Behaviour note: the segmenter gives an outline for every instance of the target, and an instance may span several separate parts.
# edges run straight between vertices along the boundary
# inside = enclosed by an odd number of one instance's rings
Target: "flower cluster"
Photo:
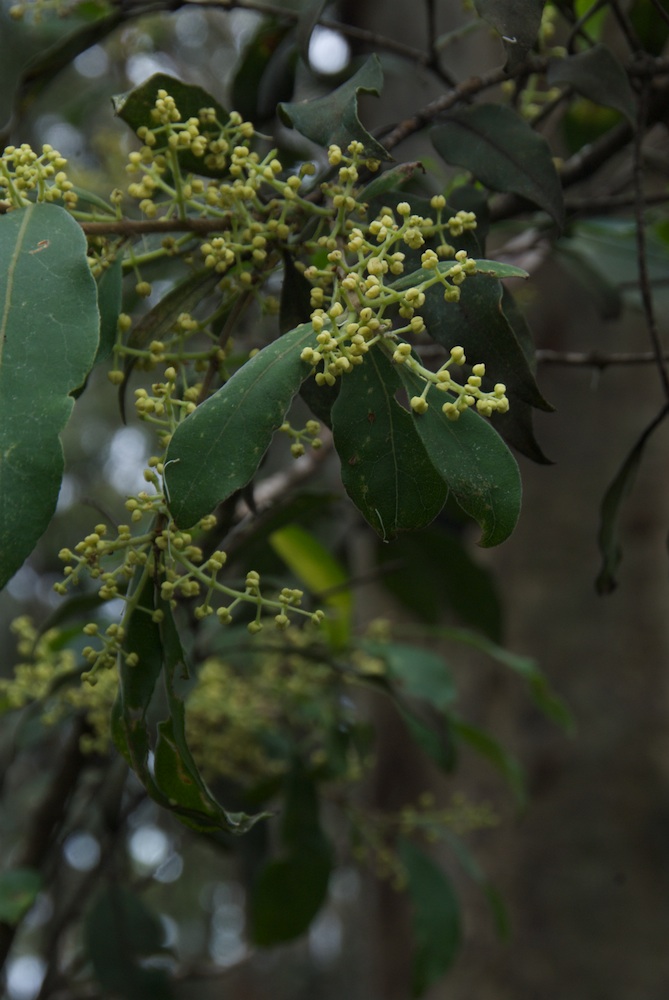
[[[278,641],[243,648],[226,661],[214,656],[203,663],[187,702],[187,739],[207,779],[226,777],[246,786],[290,772],[296,755],[325,777],[346,781],[354,780],[360,776],[365,760],[352,742],[338,763],[337,773],[325,773],[331,756],[327,751],[335,732],[340,746],[343,737],[358,722],[351,698],[342,698],[343,677],[319,656],[313,633],[289,627]]]
[[[19,146],[7,146],[0,158],[0,203],[6,209],[24,207],[35,201],[46,202],[62,201],[65,207],[71,210],[77,205],[77,196],[65,171],[68,162],[50,144],[44,144],[40,153],[35,152],[30,145],[25,143]]]

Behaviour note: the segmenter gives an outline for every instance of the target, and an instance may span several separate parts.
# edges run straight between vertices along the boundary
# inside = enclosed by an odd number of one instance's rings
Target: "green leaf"
[[[98,306],[100,314],[100,338],[95,363],[107,360],[111,356],[116,340],[118,329],[118,318],[121,312],[122,300],[122,258],[120,254],[103,273],[98,281]]]
[[[616,572],[622,558],[622,550],[618,537],[618,522],[622,505],[632,490],[646,445],[656,429],[665,419],[669,413],[669,406],[665,406],[659,414],[646,428],[633,446],[607,490],[601,504],[598,543],[602,558],[602,565],[596,581],[596,588],[599,594],[610,594],[617,586]]]
[[[384,572],[382,577],[385,587],[423,621],[434,624],[443,619],[444,609],[450,607],[463,622],[481,630],[490,638],[499,642],[502,629],[502,609],[493,576],[487,568],[474,561],[468,549],[459,538],[437,523],[419,532],[400,536],[388,544],[379,546],[379,559]]]
[[[27,18],[18,23],[10,17],[6,5],[0,11],[0,127],[5,125],[12,111],[16,112],[17,120],[23,117],[37,98],[63,69],[71,65],[78,55],[104,40],[122,21],[124,16],[121,10],[110,11],[100,4],[93,19],[80,18],[80,7],[70,10],[67,18],[45,16],[39,25],[27,23]]]
[[[311,286],[301,271],[296,268],[294,259],[291,255],[286,253],[284,259],[283,281],[281,292],[279,322],[280,332],[284,334],[289,332],[301,324],[309,322],[311,311]]]
[[[412,973],[412,997],[422,996],[453,964],[461,945],[462,933],[459,903],[450,882],[439,867],[422,851],[407,839],[401,838],[399,845],[399,856],[408,878],[407,890],[412,904],[412,933],[414,941],[414,949]]]
[[[497,433],[480,415],[470,410],[465,411],[457,421],[450,421],[440,409],[445,395],[431,386],[427,393],[428,410],[422,414],[412,416],[421,439],[435,468],[449,488],[460,507],[478,523],[482,529],[481,546],[491,546],[499,544],[511,534],[519,517],[522,491],[519,471],[515,460]],[[421,393],[424,383],[400,364],[399,374],[410,397]]]
[[[417,173],[425,174],[425,168],[420,161],[415,161],[396,165],[376,176],[361,192],[359,198],[360,202],[369,202],[374,199],[381,198],[388,193],[396,191],[415,177]]]
[[[372,655],[383,659],[387,665],[389,679],[399,685],[402,692],[410,697],[422,699],[439,711],[443,711],[452,704],[456,697],[456,691],[452,675],[443,658],[437,654],[417,646],[398,643],[384,643],[364,642],[364,649]]]
[[[498,33],[502,38],[507,55],[507,64],[510,68],[522,62],[530,49],[534,46],[541,23],[544,0],[473,0],[477,11]]]
[[[501,262],[479,259],[476,263],[477,269],[476,274],[499,278],[528,278],[528,272],[519,267]],[[390,285],[394,290],[400,291],[428,280],[433,276],[435,272],[421,268],[402,276]],[[436,270],[443,274],[450,270],[453,266],[453,260],[438,263]]]
[[[443,829],[442,835],[452,849],[465,873],[483,890],[493,918],[498,936],[503,941],[509,940],[510,935],[509,918],[504,901],[499,891],[490,881],[463,840],[449,829]]]
[[[71,393],[83,384],[95,357],[100,333],[96,286],[87,263],[85,238],[80,228],[63,208],[39,203],[0,217],[0,372],[0,588],[12,576],[32,550],[54,514],[63,471],[63,454],[59,436],[74,407]]]
[[[136,894],[118,885],[109,885],[99,893],[84,923],[84,944],[96,978],[104,990],[124,1000],[144,1000],[147,996],[155,1000],[168,1000],[172,995],[167,969],[144,965],[145,961],[163,952],[164,931],[158,916],[151,911]]]
[[[430,523],[440,511],[446,499],[447,490],[441,476],[435,472],[412,417],[394,398],[401,385],[396,368],[378,349],[374,348],[365,357],[365,361],[343,377],[339,395],[332,409],[334,444],[341,460],[343,482],[349,496],[369,523],[384,539],[394,537],[400,530],[415,530]]]
[[[513,388],[509,389],[512,399],[510,409],[505,413],[496,415],[495,428],[509,445],[538,464],[552,464],[550,459],[544,453],[535,435],[533,423],[533,405],[519,396],[515,390],[516,379],[519,373],[517,368],[512,377]],[[533,381],[536,367],[534,341],[525,317],[507,287],[503,286],[501,311],[525,357]],[[533,388],[527,377],[527,369],[522,365],[523,377],[526,381],[528,389]],[[545,405],[551,408],[544,399]]]
[[[467,169],[480,181],[493,190],[514,193],[543,208],[561,228],[564,221],[564,208],[561,184],[547,143],[513,110],[502,105],[482,104],[448,113],[445,123],[432,129],[430,134],[433,145],[446,162]]]
[[[288,778],[282,823],[281,836],[285,851],[285,856],[269,862],[261,872],[252,891],[250,910],[251,934],[254,941],[261,946],[269,946],[293,939],[306,931],[326,899],[330,875],[332,870],[332,851],[320,825],[317,787],[298,761]]]
[[[620,112],[634,126],[636,121],[636,100],[627,75],[622,65],[607,46],[598,43],[588,50],[551,62],[547,74],[547,81],[552,86],[562,83],[570,86],[580,94],[597,104],[612,108]]]
[[[42,886],[42,880],[39,872],[29,868],[14,868],[0,874],[0,921],[13,926],[19,923],[32,906]]]
[[[344,648],[350,639],[353,604],[351,591],[348,585],[349,578],[344,568],[331,552],[312,534],[298,525],[291,524],[271,533],[269,540],[272,547],[298,579],[329,612],[324,625],[334,649]]]
[[[463,346],[469,365],[485,362],[487,375],[482,387],[492,389],[494,383],[504,382],[512,406],[517,398],[531,406],[551,413],[553,407],[544,398],[537,385],[533,370],[523,348],[502,309],[503,287],[499,281],[477,274],[467,278],[460,288],[460,300],[455,303],[444,303],[442,285],[435,285],[427,290],[425,304],[421,310],[429,335],[448,351],[455,345]]]
[[[254,121],[270,118],[275,112],[277,102],[291,95],[294,87],[297,54],[294,39],[294,29],[291,24],[275,19],[264,19],[245,47],[233,78],[229,93],[232,107],[246,119]]]
[[[142,589],[126,630],[125,654],[136,654],[137,662],[129,666],[126,655],[119,656],[119,692],[112,715],[112,734],[118,748],[133,769],[151,797],[163,807],[175,813],[183,823],[201,832],[224,831],[237,834],[245,832],[266,814],[251,816],[226,811],[207,788],[192,757],[185,738],[185,706],[174,690],[178,676],[186,673],[185,658],[169,604],[156,596],[153,578],[149,575],[137,585]],[[168,717],[157,723],[153,769],[149,764],[155,720],[167,710]],[[153,611],[161,611],[161,622],[154,621]],[[162,674],[164,687],[156,687]]]
[[[297,42],[301,57],[306,65],[310,67],[309,54],[309,49],[312,34],[320,19],[325,9],[332,0],[311,0],[300,13],[297,26]]]
[[[278,107],[278,114],[285,125],[295,129],[309,140],[326,149],[331,144],[338,144],[344,151],[353,140],[363,143],[364,156],[384,161],[393,158],[364,128],[358,118],[358,96],[359,92],[379,95],[383,82],[383,72],[378,57],[374,54],[352,77],[325,97],[299,103],[281,103]]]
[[[166,455],[165,478],[171,514],[182,529],[191,526],[215,508],[217,504],[248,483],[255,473],[276,429],[281,425],[288,407],[311,368],[299,357],[306,346],[316,347],[316,335],[311,324],[303,324],[263,349],[239,369],[228,382],[179,425],[172,438]]]
[[[476,752],[488,760],[502,775],[509,785],[520,807],[525,807],[527,800],[527,793],[524,773],[519,762],[496,741],[488,732],[449,715],[449,723],[454,736],[471,746]]]
[[[225,124],[228,120],[228,112],[206,91],[202,87],[185,83],[167,74],[157,73],[129,93],[113,96],[112,101],[115,114],[123,120],[135,133],[142,125],[151,128],[155,126],[151,113],[154,108],[159,90],[163,89],[174,99],[183,121],[191,117],[197,118],[200,111],[204,108],[213,108],[220,123]],[[206,157],[197,157],[187,149],[179,151],[179,161],[183,169],[208,177],[220,177],[227,173],[225,169],[207,167],[204,161]],[[218,127],[201,123],[200,130],[203,135],[215,137],[218,133]],[[154,149],[159,150],[163,146],[157,145]]]
[[[429,719],[419,718],[405,707],[398,701],[396,706],[407,729],[412,739],[444,772],[448,773],[452,771],[456,762],[456,753],[449,729],[442,717]]]

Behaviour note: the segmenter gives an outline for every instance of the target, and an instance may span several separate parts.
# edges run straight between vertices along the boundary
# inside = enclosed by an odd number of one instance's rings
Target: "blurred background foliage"
[[[49,728],[32,708],[2,716],[2,853],[24,863],[0,887],[3,927],[22,921],[4,969],[8,1000],[92,997],[180,997],[405,999],[411,992],[410,920],[444,928],[436,962],[445,968],[463,945],[447,981],[431,986],[429,998],[662,1000],[669,988],[666,840],[669,821],[667,714],[666,428],[661,426],[647,450],[621,524],[627,547],[618,590],[605,600],[596,595],[598,506],[617,469],[661,404],[661,385],[649,361],[638,274],[630,136],[567,191],[567,227],[553,242],[516,206],[494,205],[488,257],[501,250],[533,276],[516,295],[536,339],[542,391],[559,412],[537,417],[538,446],[556,466],[521,460],[526,504],[517,534],[498,552],[474,550],[469,526],[454,505],[422,533],[382,544],[341,504],[337,472],[324,462],[309,489],[241,549],[260,571],[294,583],[268,537],[294,519],[335,552],[355,585],[358,628],[388,617],[448,661],[459,693],[458,713],[440,748],[458,769],[446,777],[408,738],[404,723],[374,691],[314,699],[314,688],[271,651],[253,652],[233,634],[217,640],[227,661],[213,661],[191,719],[193,747],[215,740],[225,766],[207,777],[230,800],[242,772],[271,783],[276,777],[259,757],[261,719],[276,716],[286,727],[287,746],[272,746],[272,758],[291,760],[296,732],[325,760],[337,760],[337,750],[318,741],[331,733],[331,708],[353,720],[355,754],[339,759],[341,780],[359,782],[359,801],[348,798],[346,822],[358,831],[350,848],[336,797],[324,807],[323,823],[337,855],[323,908],[298,940],[265,950],[251,942],[249,920],[256,920],[256,942],[278,940],[271,926],[311,907],[299,894],[304,869],[289,862],[303,848],[276,817],[234,842],[194,834],[149,801],[121,760],[80,754],[81,721]],[[509,57],[502,41],[469,4],[396,2],[175,4],[123,2],[39,5],[18,21],[5,0],[0,7],[0,128],[4,142],[50,143],[68,158],[74,183],[107,197],[136,143],[109,100],[162,71],[199,85],[273,137],[285,162],[320,153],[275,116],[276,103],[326,95],[376,50],[386,75],[382,98],[361,97],[362,118],[379,138],[457,82],[494,71]],[[67,465],[55,527],[10,583],[0,603],[6,677],[17,656],[9,624],[19,615],[57,622],[58,550],[76,540],[91,508],[121,514],[124,496],[143,487],[141,470],[149,452],[141,425],[118,426],[116,393],[96,370],[65,435]],[[566,100],[527,75],[509,98],[544,127],[556,153],[577,172],[579,151],[629,128],[624,109],[573,95],[584,85],[574,78]],[[666,113],[659,113],[643,138],[648,270],[659,325],[666,324],[667,225],[666,220]],[[663,2],[602,3],[585,24],[591,38],[627,60],[631,36],[646,53],[662,58],[669,30]],[[439,842],[429,851],[442,867],[423,870],[408,841],[400,855],[416,886],[447,872],[438,913],[425,913],[398,891],[395,853],[387,850],[388,824],[413,833],[422,822]],[[425,134],[410,134],[396,157],[425,162],[405,190],[421,197],[468,178],[439,160]],[[536,661],[569,705],[579,725],[575,740],[546,718],[514,676]],[[291,848],[275,875],[285,887],[286,913],[249,913],[249,889],[262,861],[283,839]],[[573,27],[594,5],[577,0],[548,6],[552,44],[568,44]],[[225,728],[210,706],[222,684],[235,708]],[[485,655],[488,640],[518,651],[508,670]],[[253,674],[253,698],[234,687],[240,666]],[[307,781],[295,795],[294,808],[304,816],[312,808]],[[416,653],[399,666],[409,687],[420,666]],[[247,320],[247,334],[262,343],[262,315]],[[263,471],[270,477],[286,458],[278,448]],[[464,626],[480,638],[468,646],[454,640]],[[168,273],[153,281],[157,297],[171,286]],[[547,705],[538,675],[530,676],[541,704]],[[637,359],[608,365],[611,354]],[[493,98],[509,99],[502,83]],[[489,17],[496,3],[479,3]]]

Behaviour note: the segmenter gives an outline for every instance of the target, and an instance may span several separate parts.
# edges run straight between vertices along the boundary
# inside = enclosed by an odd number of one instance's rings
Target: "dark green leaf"
[[[365,157],[388,161],[392,157],[364,128],[358,118],[358,96],[360,92],[379,95],[383,82],[383,74],[379,58],[374,55],[346,82],[326,96],[302,103],[279,104],[278,113],[284,124],[294,129],[323,148],[335,143],[345,150],[354,139],[363,144]]]
[[[0,587],[4,585],[28,556],[48,524],[55,509],[63,471],[63,455],[59,435],[71,413],[74,402],[70,394],[83,384],[95,357],[99,336],[99,318],[96,288],[86,259],[86,240],[79,226],[64,209],[53,205],[38,204],[0,216],[0,370]]]
[[[304,852],[270,862],[262,871],[252,893],[251,902],[251,932],[253,940],[261,946],[270,946],[293,939],[305,932],[325,901],[331,870],[330,855],[317,852]]]
[[[517,394],[514,389],[510,389],[512,396],[512,404],[508,413],[496,415],[495,428],[509,445],[538,464],[552,464],[550,459],[546,456],[536,438],[533,423],[533,406]],[[504,285],[502,294],[501,307],[502,313],[525,357],[530,373],[534,377],[536,367],[534,341],[525,317],[508,288]],[[516,374],[514,371],[514,386]]]
[[[534,46],[541,23],[544,0],[474,0],[475,6],[481,17],[491,24],[502,38],[506,50],[509,69],[524,61],[529,50]]]
[[[623,503],[632,490],[645,448],[653,433],[669,414],[669,405],[665,407],[643,432],[633,446],[606,492],[601,505],[598,543],[602,558],[602,565],[596,581],[596,588],[599,594],[610,594],[617,586],[616,572],[622,558],[622,550],[618,538],[618,521]]]
[[[387,588],[421,619],[433,625],[443,619],[445,607],[452,609],[462,621],[481,630],[493,640],[499,641],[502,629],[502,614],[499,596],[491,572],[473,560],[467,548],[458,537],[436,523],[420,532],[400,536],[389,544],[378,547],[381,566],[387,569],[382,578]]]
[[[396,643],[384,643],[366,642],[364,648],[373,656],[379,657],[385,661],[390,681],[398,684],[401,692],[413,698],[418,698],[427,702],[439,711],[443,711],[455,700],[456,692],[455,685],[449,668],[441,656],[421,647]]]
[[[421,997],[452,965],[460,948],[462,935],[459,903],[450,882],[439,867],[422,851],[405,838],[399,842],[399,856],[408,878],[408,891],[412,906],[412,928],[414,943],[412,978],[412,996]]]
[[[519,516],[522,490],[519,472],[515,460],[497,433],[480,415],[470,410],[462,413],[458,421],[450,421],[441,411],[444,395],[432,386],[427,393],[428,411],[412,417],[432,463],[451,491],[459,506],[479,524],[482,530],[481,545],[488,546],[499,544],[511,534]],[[410,397],[421,393],[423,384],[419,378],[401,365],[398,371]]]
[[[311,312],[310,297],[311,285],[300,271],[295,266],[294,259],[288,254],[284,254],[284,274],[281,295],[279,321],[280,331],[283,335],[294,329],[301,324],[309,322]]]
[[[399,164],[377,175],[362,191],[359,197],[360,201],[367,202],[384,197],[387,193],[396,191],[411,180],[418,173],[425,173],[425,168],[420,161]]]
[[[397,708],[412,739],[443,771],[448,773],[452,771],[456,762],[456,749],[451,738],[450,730],[441,716],[437,716],[433,718],[419,718],[398,702]]]
[[[123,13],[118,9],[111,13],[100,4],[95,18],[85,23],[77,17],[79,9],[71,10],[68,18],[47,18],[39,25],[18,24],[11,18],[4,24],[5,6],[0,14],[0,109],[0,127],[5,124],[13,108],[17,110],[17,118],[23,116],[35,100],[63,69],[71,65],[78,55],[104,40],[123,21]]]
[[[602,270],[594,267],[588,259],[571,246],[571,240],[562,240],[553,246],[552,259],[568,276],[579,284],[587,293],[589,301],[599,317],[603,320],[617,319],[622,313],[622,299],[620,293]]]
[[[513,277],[518,278],[528,278],[528,272],[521,268],[499,262],[480,259],[476,261],[477,273],[488,277],[505,278]],[[412,287],[433,277],[434,272],[421,268],[410,273],[405,274],[390,285],[394,289],[399,291]],[[447,261],[438,263],[436,270],[443,274],[453,268],[453,261]]]
[[[305,931],[325,901],[332,867],[332,850],[322,831],[319,818],[319,804],[316,785],[297,763],[287,780],[281,834],[286,856],[269,862],[260,874],[251,896],[251,931],[254,942],[267,946],[294,939]]]
[[[597,104],[612,108],[618,111],[634,125],[636,121],[636,100],[627,75],[622,65],[607,46],[599,43],[587,50],[552,62],[548,68],[547,79],[551,86],[562,83],[570,86],[580,94]]]
[[[170,509],[177,524],[184,528],[192,525],[215,508],[217,504],[248,483],[253,476],[276,430],[281,424],[292,399],[311,369],[299,356],[306,346],[316,347],[315,333],[311,324],[303,324],[263,349],[239,369],[232,378],[179,426],[173,436],[166,456],[165,473]]]
[[[163,89],[174,99],[183,121],[191,117],[197,118],[200,111],[205,108],[213,108],[220,123],[225,124],[228,120],[228,113],[209,93],[199,86],[185,83],[167,74],[159,73],[152,76],[138,87],[125,94],[113,96],[112,101],[115,113],[136,132],[142,125],[151,128],[155,126],[151,113],[155,106],[158,91]],[[188,150],[179,151],[179,160],[182,167],[188,171],[210,177],[219,177],[225,174],[225,170],[207,167],[204,162],[204,157],[197,157]],[[203,135],[218,135],[218,129],[214,126],[201,125],[200,130]],[[163,147],[155,146],[156,150]]]
[[[273,115],[278,102],[290,96],[294,83],[297,56],[294,40],[294,28],[291,24],[275,19],[261,21],[256,32],[246,46],[239,62],[231,85],[230,96],[232,107],[246,119],[254,121],[267,119]]]
[[[298,20],[297,31],[297,42],[301,57],[307,66],[310,66],[309,53],[309,48],[312,34],[322,15],[331,0],[312,0],[304,8],[301,12]]]
[[[554,409],[545,399],[538,388],[532,368],[520,343],[502,308],[503,286],[496,280],[477,274],[467,278],[461,287],[460,300],[456,303],[444,303],[441,285],[435,285],[427,290],[425,303],[421,311],[430,336],[448,351],[455,345],[463,346],[469,364],[485,363],[487,375],[482,387],[492,389],[494,383],[504,382],[512,407],[515,400],[519,399],[531,406],[550,412]]]
[[[515,193],[544,209],[561,228],[565,217],[561,184],[547,143],[513,110],[502,105],[482,104],[450,112],[445,123],[434,128],[430,134],[434,146],[446,162],[467,169],[480,181],[493,190]]]
[[[468,847],[461,838],[448,829],[443,829],[443,836],[453,850],[461,866],[468,876],[481,887],[487,899],[499,938],[504,941],[508,940],[510,936],[509,918],[504,901],[499,891],[490,881],[472,854]]]
[[[163,951],[164,932],[159,917],[149,910],[137,895],[118,885],[110,885],[99,894],[84,923],[84,942],[96,978],[104,990],[124,1000],[169,1000],[172,994],[166,969],[147,966],[142,963]]]
[[[435,471],[411,416],[394,398],[401,385],[395,366],[378,349],[372,349],[365,357],[365,361],[343,377],[339,395],[332,409],[334,442],[342,464],[342,479],[348,494],[366,519],[383,538],[392,538],[400,531],[417,529],[430,523],[443,507],[447,491],[442,479]]]
[[[111,356],[116,340],[118,328],[118,318],[121,311],[122,297],[122,259],[119,255],[114,262],[104,271],[98,281],[98,306],[100,314],[100,338],[97,353],[95,359],[96,363],[107,360]]]
[[[0,874],[0,921],[6,924],[17,925],[32,906],[42,886],[42,880],[39,872],[29,868],[14,868]]]
[[[526,806],[527,794],[524,774],[519,762],[494,739],[488,732],[449,715],[449,722],[454,736],[471,746],[476,752],[485,758],[504,776],[515,796],[520,807]]]

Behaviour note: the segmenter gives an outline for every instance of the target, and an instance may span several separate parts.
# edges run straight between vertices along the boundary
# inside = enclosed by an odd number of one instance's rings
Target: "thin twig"
[[[660,0],[651,0],[652,3],[655,9],[662,19],[669,25],[669,11],[666,10]]]

